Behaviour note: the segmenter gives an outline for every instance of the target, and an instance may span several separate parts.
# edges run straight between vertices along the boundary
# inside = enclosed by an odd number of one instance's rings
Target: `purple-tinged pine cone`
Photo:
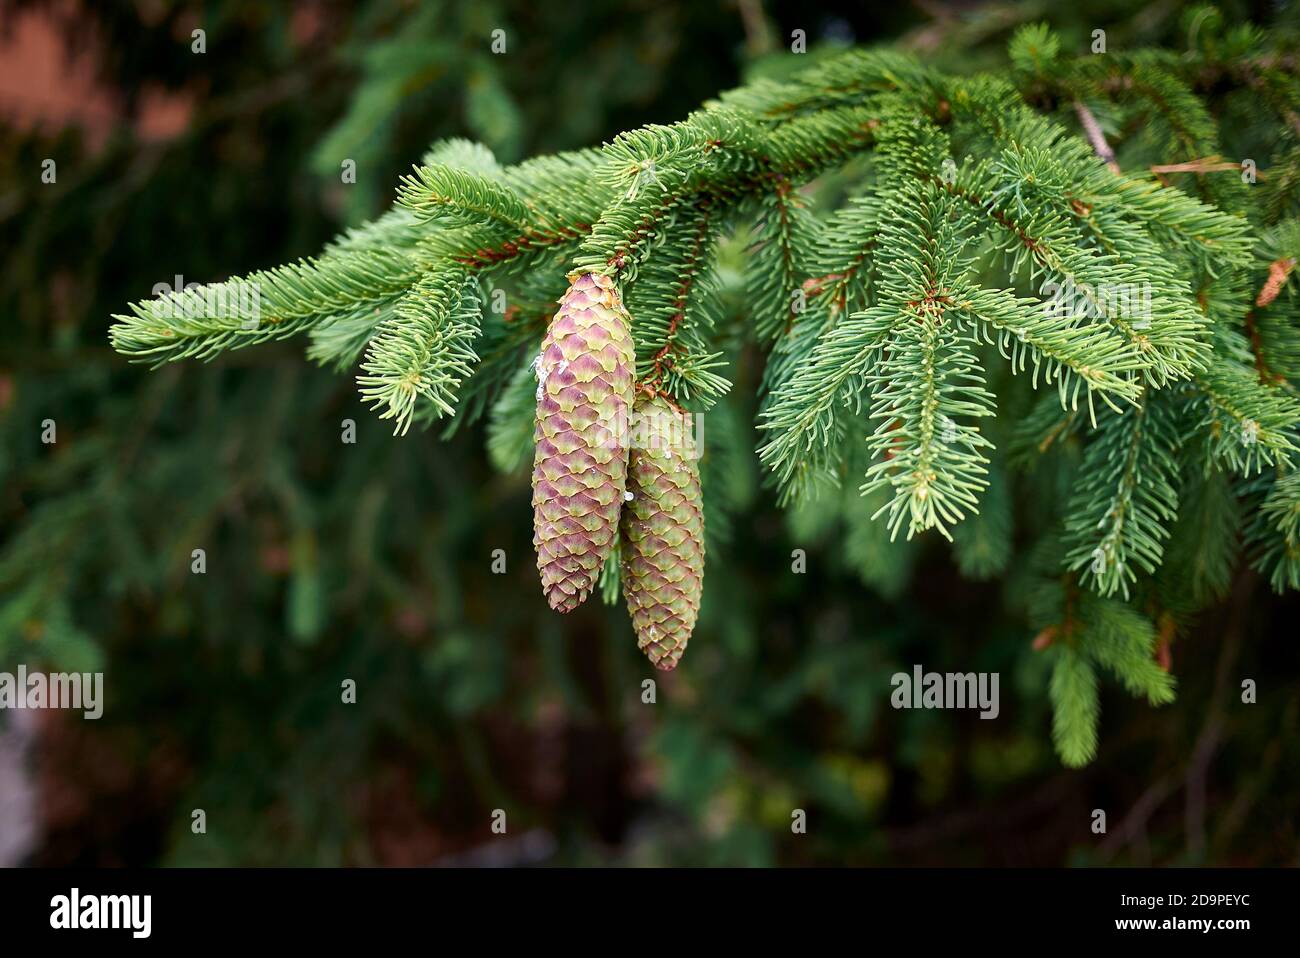
[[[600,570],[614,545],[625,488],[627,465],[627,421],[632,399],[635,359],[629,318],[613,279],[598,272],[570,273],[570,284],[548,329],[536,365],[538,380],[533,481],[534,541],[543,590],[552,609],[568,613],[584,601],[596,585]]]
[[[671,670],[679,663],[695,624],[701,599],[704,558],[704,535],[701,487],[695,446],[683,439],[690,436],[688,418],[659,397],[637,400],[632,433],[643,436],[631,449],[627,483],[630,498],[624,503],[621,521],[621,582],[640,647],[658,669]],[[662,441],[642,441],[647,432]],[[646,429],[647,416],[659,426]]]

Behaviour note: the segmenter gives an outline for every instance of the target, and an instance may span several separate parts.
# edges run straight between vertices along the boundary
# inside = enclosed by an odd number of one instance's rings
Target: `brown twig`
[[[1163,185],[1168,185],[1167,174],[1186,172],[1194,173],[1199,175],[1212,172],[1235,171],[1241,169],[1241,164],[1231,161],[1225,161],[1218,155],[1212,155],[1189,161],[1178,163],[1150,165],[1149,170],[1154,173]],[[1262,174],[1256,173],[1256,179],[1264,179]]]
[[[740,13],[746,39],[747,54],[752,57],[758,57],[769,53],[774,49],[773,34],[770,23],[765,13],[761,0],[738,0],[737,5]]]
[[[1266,307],[1272,303],[1280,293],[1296,265],[1296,257],[1280,258],[1272,262],[1269,267],[1269,275],[1267,280],[1256,300],[1256,307]]]
[[[1271,371],[1265,358],[1262,340],[1258,328],[1253,310],[1246,312],[1244,319],[1245,330],[1250,344],[1256,367],[1258,376],[1261,383],[1276,383],[1285,381],[1285,378]]]
[[[1120,169],[1113,150],[1107,141],[1098,121],[1088,107],[1081,100],[1075,99],[1073,105],[1076,113],[1087,137],[1094,150],[1112,172],[1119,175]]]

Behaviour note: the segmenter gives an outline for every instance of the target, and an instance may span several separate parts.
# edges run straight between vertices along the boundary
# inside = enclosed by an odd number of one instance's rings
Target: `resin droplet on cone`
[[[599,273],[574,273],[549,327],[536,366],[538,380],[533,481],[534,540],[542,586],[551,608],[567,613],[582,603],[594,588],[601,568],[614,546],[627,471],[626,424],[631,405],[635,360],[628,316],[613,280]]]
[[[704,555],[702,498],[697,453],[691,438],[688,417],[672,409],[665,400],[657,397],[638,401],[631,429],[637,440],[630,454],[627,485],[631,498],[624,503],[621,524],[621,574],[623,589],[639,645],[657,668],[668,670],[675,668],[684,651],[696,621],[701,597]]]

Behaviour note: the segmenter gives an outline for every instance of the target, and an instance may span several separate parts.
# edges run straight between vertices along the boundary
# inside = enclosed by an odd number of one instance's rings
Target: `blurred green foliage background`
[[[161,283],[213,281],[316,252],[335,232],[386,209],[398,177],[439,136],[481,139],[503,160],[595,143],[643,122],[670,122],[741,79],[807,64],[784,52],[794,29],[807,31],[810,58],[844,43],[901,43],[939,61],[976,68],[998,60],[1014,27],[1044,18],[1079,50],[1099,25],[1113,44],[1169,44],[1187,28],[1177,3],[962,4],[576,2],[132,3],[83,5],[6,0],[0,42],[9,53],[48,35],[52,54],[86,66],[98,113],[57,108],[42,89],[0,92],[0,666],[105,671],[104,719],[44,713],[25,757],[37,789],[31,864],[914,864],[1293,863],[1300,861],[1300,662],[1292,599],[1277,599],[1250,573],[1173,648],[1179,702],[1158,712],[1112,688],[1105,691],[1101,756],[1085,770],[1063,770],[1051,749],[1045,673],[1015,594],[1017,570],[989,582],[964,578],[941,539],[882,554],[879,538],[824,514],[782,515],[763,486],[746,429],[759,368],[738,369],[732,433],[742,437],[711,472],[740,506],[711,534],[703,615],[683,668],[656,675],[637,651],[624,610],[591,602],[563,619],[548,611],[535,578],[527,480],[492,472],[481,422],[442,441],[433,431],[397,439],[359,403],[352,377],[310,366],[294,341],[148,372],[109,351],[109,316]],[[889,709],[890,675],[919,663],[932,670],[1001,672],[1002,716]],[[1225,4],[1225,20],[1282,16],[1268,4]],[[1239,704],[1240,679],[1258,682],[1258,705]],[[808,550],[808,574],[791,574],[794,548]],[[508,835],[491,834],[492,810],[506,810]],[[792,809],[807,811],[807,834],[791,833]],[[1108,834],[1090,832],[1095,808],[1108,812]],[[343,420],[356,421],[356,445],[340,444]],[[357,682],[356,705],[339,701],[344,679]],[[506,552],[507,574],[491,574],[492,550]],[[194,548],[206,550],[207,573],[191,574]],[[505,30],[507,53],[491,54],[492,30]],[[44,419],[57,423],[57,443],[39,441]],[[356,184],[340,182],[343,160],[356,161]],[[208,831],[192,833],[191,810],[202,808]],[[57,181],[41,183],[43,160],[56,161]],[[192,53],[192,30],[205,30],[206,53]],[[657,701],[643,702],[645,678],[657,679]]]

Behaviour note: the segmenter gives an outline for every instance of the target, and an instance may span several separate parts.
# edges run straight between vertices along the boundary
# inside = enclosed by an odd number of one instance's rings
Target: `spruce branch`
[[[381,410],[380,419],[394,419],[394,434],[403,434],[409,429],[419,399],[430,402],[439,415],[454,415],[457,387],[469,376],[478,358],[471,345],[479,333],[479,318],[482,306],[475,278],[462,269],[446,266],[431,271],[397,304],[394,316],[381,328],[369,346],[357,381],[363,398]]]
[[[439,418],[450,432],[488,415],[489,456],[506,471],[527,461],[536,400],[529,366],[572,271],[598,275],[599,296],[626,306],[632,337],[617,365],[634,395],[672,410],[712,408],[724,423],[737,414],[723,366],[741,356],[762,355],[759,455],[783,502],[845,524],[845,556],[864,582],[892,596],[901,590],[919,548],[905,541],[931,528],[951,540],[959,567],[980,579],[1014,567],[1013,539],[1039,535],[1030,619],[1052,664],[1053,736],[1066,763],[1083,764],[1097,751],[1098,678],[1107,673],[1154,705],[1170,700],[1174,688],[1150,613],[1164,635],[1229,586],[1243,537],[1251,563],[1278,589],[1300,585],[1300,488],[1295,481],[1300,369],[1300,150],[1294,146],[1295,62],[1264,36],[1242,34],[1228,59],[1206,50],[1070,56],[1047,26],[1028,25],[1013,36],[1004,75],[951,76],[898,51],[846,51],[781,81],[761,80],[722,94],[679,122],[627,131],[602,146],[501,166],[486,148],[461,139],[437,143],[401,181],[393,210],[340,236],[315,258],[133,304],[110,331],[113,347],[137,360],[209,359],[224,350],[307,332],[309,357],[343,370],[360,362],[359,390],[398,433]],[[1223,96],[1260,97],[1278,129],[1250,187],[1230,176],[1236,102],[1225,111]],[[703,512],[743,483],[705,458]],[[725,428],[724,444],[734,465],[745,430]],[[620,589],[617,562],[604,565],[602,592]],[[811,495],[825,485],[842,487],[812,506]],[[1012,510],[1024,485],[1034,509]]]
[[[1085,451],[1079,484],[1066,512],[1066,567],[1080,574],[1080,579],[1107,597],[1119,591],[1127,600],[1139,569],[1151,574],[1160,563],[1164,543],[1177,510],[1178,453],[1181,445],[1181,433],[1173,405],[1148,390],[1135,406],[1121,413],[1108,413],[1098,421],[1096,435]]]
[[[807,362],[799,365],[790,378],[772,391],[771,400],[761,414],[759,429],[772,435],[759,450],[760,458],[774,473],[787,501],[803,499],[822,482],[834,482],[845,422],[845,413],[854,416],[860,411],[860,391],[849,386],[864,381],[883,351],[887,336],[897,319],[895,308],[878,307],[854,315],[820,334],[813,346]]]
[[[327,320],[346,318],[365,311],[386,308],[410,286],[420,272],[415,258],[397,249],[381,250],[358,249],[333,253],[324,257],[253,273],[244,278],[167,292],[155,299],[130,304],[130,315],[113,315],[116,322],[110,331],[110,342],[117,351],[154,365],[186,358],[209,360],[224,351],[292,336]]]
[[[987,458],[983,451],[992,445],[968,419],[993,415],[993,395],[986,389],[982,368],[971,350],[972,336],[952,315],[956,279],[968,269],[968,262],[947,257],[942,252],[954,248],[958,232],[952,218],[953,202],[941,192],[927,186],[904,186],[896,207],[882,225],[881,240],[900,257],[881,272],[881,308],[893,311],[887,351],[880,365],[867,376],[873,387],[871,418],[879,422],[868,443],[875,460],[867,472],[862,492],[888,488],[892,497],[884,509],[892,535],[896,535],[906,519],[908,536],[933,527],[950,539],[949,527],[960,521],[968,511],[977,511],[978,497],[986,486]]]
[[[411,212],[422,222],[444,219],[465,224],[482,223],[504,229],[507,234],[529,234],[538,229],[525,203],[513,190],[486,176],[441,164],[416,166],[413,173],[402,176],[397,192],[396,205]]]
[[[1300,420],[1300,402],[1280,389],[1260,383],[1256,375],[1248,368],[1225,360],[1198,374],[1196,382],[1204,398],[1200,427],[1209,435],[1211,456],[1227,468],[1246,476],[1289,459],[1296,452],[1295,433]]]
[[[994,415],[992,395],[986,388],[982,368],[954,323],[944,323],[942,308],[936,304],[924,306],[912,324],[894,325],[888,354],[871,380],[875,387],[871,416],[880,422],[868,445],[878,460],[868,469],[862,493],[888,488],[892,498],[876,515],[885,514],[892,535],[896,535],[905,522],[908,536],[932,527],[951,540],[950,527],[978,508],[978,498],[987,485],[987,449],[992,445],[967,419]]]
[[[1100,709],[1095,668],[1079,651],[1069,645],[1054,644],[1054,660],[1049,686],[1049,694],[1053,707],[1052,736],[1057,751],[1066,766],[1077,767],[1087,764],[1096,755]]]
[[[1253,567],[1267,577],[1274,592],[1300,589],[1300,472],[1290,471],[1266,477],[1251,490],[1257,501],[1262,499],[1257,513],[1247,529],[1247,539],[1255,552]]]
[[[816,235],[821,226],[787,179],[778,179],[770,192],[759,199],[760,208],[755,229],[755,240],[749,251],[746,267],[746,280],[754,318],[754,333],[762,341],[770,341],[789,331],[806,301],[802,284],[810,271],[806,251],[820,245]]]
[[[1101,325],[1082,325],[1062,310],[1055,316],[1049,304],[1030,298],[1017,298],[1009,291],[961,288],[953,295],[953,307],[985,325],[984,335],[989,343],[996,343],[1000,353],[1010,361],[1013,371],[1024,371],[1028,363],[1033,365],[1032,383],[1037,388],[1040,373],[1046,385],[1056,382],[1062,407],[1077,409],[1080,389],[1086,389],[1091,419],[1096,420],[1091,404],[1093,390],[1115,411],[1122,410],[1111,397],[1132,402],[1140,396],[1140,387],[1131,374],[1142,368],[1123,340]]]
[[[1240,553],[1239,530],[1242,525],[1241,506],[1233,490],[1228,471],[1215,467],[1206,470],[1192,463],[1184,467],[1184,481],[1179,493],[1179,514],[1167,545],[1165,559],[1156,578],[1162,602],[1166,607],[1194,611],[1227,596]]]
[[[729,388],[730,383],[712,370],[720,364],[720,353],[710,349],[709,336],[721,318],[720,288],[712,264],[716,246],[724,226],[708,198],[702,198],[693,209],[685,212],[665,234],[665,247],[630,285],[625,300],[633,320],[633,333],[637,346],[638,380],[643,391],[684,401],[695,399],[707,407]]]

